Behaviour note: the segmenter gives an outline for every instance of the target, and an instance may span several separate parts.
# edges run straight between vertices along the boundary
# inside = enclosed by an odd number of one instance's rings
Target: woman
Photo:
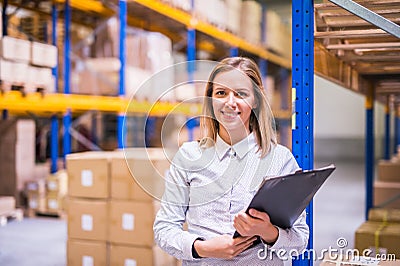
[[[244,211],[249,204],[263,178],[291,173],[300,169],[290,151],[277,143],[273,126],[273,116],[265,96],[259,69],[253,61],[247,58],[234,57],[222,60],[211,72],[206,88],[201,125],[203,137],[200,141],[187,142],[182,145],[174,159],[168,175],[162,203],[154,224],[155,242],[168,253],[183,261],[184,265],[282,265],[283,261],[272,254],[262,254],[267,248],[276,250],[283,249],[292,254],[294,250],[300,253],[306,247],[309,231],[305,219],[305,211],[290,229],[283,229],[271,224],[268,214],[251,209],[248,215]],[[231,238],[236,230],[242,237]],[[263,243],[253,245],[258,236]],[[188,227],[187,232],[182,228],[185,221]]]

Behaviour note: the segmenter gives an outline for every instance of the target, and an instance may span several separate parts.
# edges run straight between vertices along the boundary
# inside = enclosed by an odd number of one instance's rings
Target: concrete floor
[[[328,180],[314,198],[314,246],[317,256],[324,248],[338,248],[336,240],[343,237],[348,243],[348,248],[352,248],[354,244],[354,233],[356,229],[364,220],[365,185],[364,178],[364,163],[360,161],[331,161],[329,162],[316,162],[315,167],[325,166],[331,163],[335,163],[337,169]],[[22,222],[12,221],[5,226],[0,228],[0,266],[59,266],[66,265],[66,244],[67,234],[66,221],[55,218],[24,218]],[[317,260],[315,265],[319,264]]]

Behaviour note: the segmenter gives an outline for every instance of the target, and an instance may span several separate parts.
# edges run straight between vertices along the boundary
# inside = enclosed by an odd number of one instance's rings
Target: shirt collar
[[[241,159],[249,152],[250,148],[251,149],[257,144],[253,133],[250,133],[247,137],[232,146],[228,144],[218,135],[217,136],[216,142],[215,146],[216,152],[220,160],[232,149],[237,154],[235,155]]]

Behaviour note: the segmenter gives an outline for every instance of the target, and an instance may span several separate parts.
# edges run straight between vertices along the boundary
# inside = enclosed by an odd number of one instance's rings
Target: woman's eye
[[[237,92],[237,95],[241,97],[247,97],[248,96],[246,92]]]
[[[217,91],[216,90],[215,95],[221,95],[219,96],[224,95],[225,95],[225,92],[221,90],[222,91]]]

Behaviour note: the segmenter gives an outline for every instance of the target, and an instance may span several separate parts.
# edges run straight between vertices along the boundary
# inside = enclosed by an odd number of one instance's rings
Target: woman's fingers
[[[257,238],[256,237],[252,237],[247,240],[248,241],[242,242],[239,246],[238,244],[238,248],[234,254],[234,256],[238,255],[239,254],[245,250],[250,247]]]

